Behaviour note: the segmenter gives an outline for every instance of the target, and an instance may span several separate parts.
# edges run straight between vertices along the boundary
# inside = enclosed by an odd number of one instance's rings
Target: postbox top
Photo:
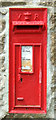
[[[10,12],[11,14],[10,18],[12,22],[13,21],[16,21],[16,23],[20,21],[23,21],[23,24],[30,24],[32,21],[32,25],[33,24],[36,24],[37,21],[37,24],[41,24],[48,22],[46,20],[47,12],[47,8],[9,8],[9,11],[12,11]],[[12,23],[14,24],[15,22]],[[33,22],[34,22],[35,23],[33,23]]]

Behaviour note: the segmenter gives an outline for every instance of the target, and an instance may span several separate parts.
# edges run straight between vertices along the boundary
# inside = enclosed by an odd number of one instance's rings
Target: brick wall
[[[0,0],[0,117],[1,119],[5,117],[8,118],[13,118],[11,117],[16,118],[41,118],[39,117],[46,118],[54,118],[56,117],[54,113],[55,113],[56,109],[54,105],[55,105],[56,104],[55,100],[56,100],[55,92],[56,90],[56,86],[55,75],[56,77],[55,70],[55,65],[56,67],[55,58],[56,60],[55,54],[56,56],[55,52],[55,48],[56,32],[56,21],[55,23],[56,17],[56,7],[54,10],[54,6],[56,6],[56,1],[50,0],[30,0],[32,1],[28,0],[10,0],[12,1],[6,0]],[[48,11],[48,21],[47,26],[48,24],[48,30],[47,35],[48,33],[47,44],[47,113],[46,115],[30,114],[9,114],[8,111],[8,96],[9,90],[8,86],[9,82],[8,76],[9,78],[9,8],[12,7],[27,7],[25,8],[30,7],[47,7]],[[54,103],[55,101],[55,104]]]

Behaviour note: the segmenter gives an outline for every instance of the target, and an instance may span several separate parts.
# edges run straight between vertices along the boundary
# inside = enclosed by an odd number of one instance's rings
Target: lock
[[[18,74],[18,82],[21,81],[21,83],[23,79],[22,79],[20,74]]]
[[[22,82],[22,80],[24,79],[20,78],[21,82]]]

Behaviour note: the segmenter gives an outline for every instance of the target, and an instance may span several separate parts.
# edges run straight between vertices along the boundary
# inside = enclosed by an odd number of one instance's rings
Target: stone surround
[[[56,113],[55,115],[56,109],[56,94],[55,96],[56,88],[56,78],[55,80],[56,74],[56,70],[55,68],[56,64],[55,59],[56,61],[56,52],[55,54],[56,47],[55,49],[56,43],[56,1],[51,0],[47,1],[49,0],[30,0],[32,1],[28,0],[13,0],[15,1],[11,0],[12,1],[6,0],[0,0],[0,119],[5,118],[3,117],[10,118],[38,118],[42,117],[43,118],[56,118]],[[48,33],[47,42],[47,113],[46,115],[30,114],[9,114],[8,111],[9,104],[8,102],[9,86],[9,78],[8,80],[9,76],[9,8],[12,7],[17,7],[21,8],[22,7],[27,7],[25,8],[30,7],[28,8],[37,7],[35,8],[42,7],[46,7],[48,10],[48,20],[47,22],[48,28],[47,35]]]

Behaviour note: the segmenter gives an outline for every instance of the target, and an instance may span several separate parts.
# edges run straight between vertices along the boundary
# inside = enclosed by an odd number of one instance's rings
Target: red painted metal
[[[10,8],[9,11],[9,113],[39,113],[43,114],[46,113],[46,93],[47,85],[46,81],[47,77],[47,9],[45,8]],[[22,54],[22,46],[32,46],[32,72],[28,71],[24,72],[21,70],[22,65],[21,61],[22,57],[21,52]]]

